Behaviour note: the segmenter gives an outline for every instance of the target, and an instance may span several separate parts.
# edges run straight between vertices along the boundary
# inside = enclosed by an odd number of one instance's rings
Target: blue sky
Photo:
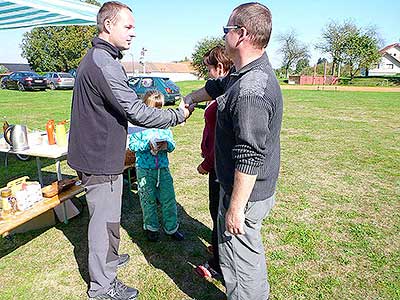
[[[164,62],[180,60],[191,56],[196,42],[205,37],[215,37],[222,36],[222,26],[226,24],[232,9],[245,1],[204,0],[200,1],[176,0],[163,1],[145,0],[135,1],[121,0],[132,8],[136,22],[136,32],[137,36],[130,51],[136,61],[143,46],[147,49],[145,61]],[[351,19],[359,26],[376,25],[386,45],[396,42],[400,42],[400,30],[398,30],[398,13],[400,9],[400,1],[392,0],[373,1],[369,0],[330,0],[311,1],[307,0],[298,1],[294,0],[273,0],[269,1],[259,1],[270,8],[273,18],[273,33],[267,52],[274,67],[281,66],[280,58],[277,52],[278,45],[275,35],[294,29],[301,41],[309,45],[312,54],[311,63],[315,63],[322,54],[315,50],[313,45],[317,42],[324,26],[331,20],[342,21],[346,19]],[[0,30],[0,40],[2,44],[0,51],[0,62],[26,62],[20,55],[21,51],[20,46],[24,30]],[[133,57],[128,53],[124,59],[130,61]]]

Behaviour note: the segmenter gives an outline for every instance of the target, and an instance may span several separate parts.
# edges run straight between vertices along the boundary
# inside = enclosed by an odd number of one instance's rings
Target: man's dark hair
[[[270,37],[272,29],[272,18],[270,10],[265,6],[259,3],[255,2],[251,2],[240,5],[233,10],[232,17],[233,25],[243,26],[249,34],[254,46],[261,49],[267,47]]]
[[[130,7],[122,3],[115,1],[111,1],[103,4],[99,11],[97,15],[97,24],[98,32],[100,33],[104,31],[104,23],[107,19],[111,21],[111,22],[115,22],[121,9],[127,9],[131,11]]]

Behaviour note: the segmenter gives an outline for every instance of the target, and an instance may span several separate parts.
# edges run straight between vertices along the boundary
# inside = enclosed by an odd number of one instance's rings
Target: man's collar
[[[121,51],[119,49],[103,39],[98,37],[95,37],[92,41],[93,48],[94,47],[96,47],[107,51],[114,59],[119,58],[117,59],[122,59],[123,55]]]
[[[240,70],[236,71],[236,69],[234,69],[232,73],[229,75],[236,76],[240,76],[249,71],[255,67],[265,63],[266,61],[268,64],[268,58],[266,52],[264,52],[260,57],[254,60],[241,68]]]

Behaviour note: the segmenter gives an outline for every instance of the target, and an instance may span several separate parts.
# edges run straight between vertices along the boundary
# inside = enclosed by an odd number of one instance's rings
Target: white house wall
[[[135,72],[134,76],[148,76],[163,77],[167,77],[173,81],[176,82],[181,81],[194,80],[198,80],[199,78],[195,75],[191,73],[172,73],[156,72],[152,72],[144,74],[142,73],[137,73]],[[128,76],[132,76],[132,73],[127,73]]]
[[[397,47],[393,47],[386,52],[382,58],[379,64],[379,68],[370,69],[369,72],[369,76],[391,75],[399,74],[400,72],[400,51]],[[390,65],[394,65],[392,69]]]

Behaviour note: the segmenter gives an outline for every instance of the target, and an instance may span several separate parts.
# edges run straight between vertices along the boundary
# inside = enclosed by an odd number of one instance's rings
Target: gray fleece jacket
[[[129,121],[135,125],[146,127],[165,128],[176,125],[184,121],[184,112],[181,108],[164,110],[147,107],[128,85],[128,79],[122,65],[116,60],[122,58],[121,52],[114,46],[99,38],[95,38],[92,42],[93,46],[81,61],[77,73],[73,94],[71,114],[71,120],[67,161],[71,168],[84,173],[98,175],[111,175],[123,173],[127,134],[127,122]]]

